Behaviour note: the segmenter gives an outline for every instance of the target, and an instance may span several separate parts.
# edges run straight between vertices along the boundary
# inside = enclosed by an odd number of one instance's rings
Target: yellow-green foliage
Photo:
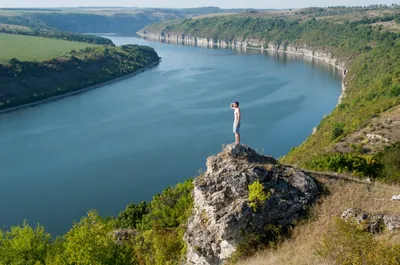
[[[165,189],[161,194],[154,196],[149,205],[149,213],[145,215],[137,227],[142,232],[133,240],[134,252],[135,256],[141,265],[158,265],[179,264],[185,253],[187,247],[183,240],[187,220],[191,213],[193,206],[193,197],[192,199],[193,183],[191,179],[172,187]]]
[[[127,245],[118,245],[113,242],[111,235],[111,233],[114,228],[114,222],[105,220],[100,217],[96,211],[90,211],[86,217],[83,217],[79,223],[74,224],[73,228],[64,236],[63,251],[57,258],[63,260],[68,264],[92,265],[93,264],[99,265],[114,264],[132,264],[134,259],[132,251]]]
[[[317,254],[326,259],[330,264],[351,265],[374,265],[378,264],[393,265],[400,264],[400,245],[390,245],[385,242],[381,242],[375,239],[373,235],[365,231],[364,227],[351,222],[347,222],[341,219],[337,219],[334,228],[326,235],[322,244],[317,251]]]
[[[186,252],[186,248],[182,240],[184,232],[184,229],[170,229],[154,228],[144,232],[138,236],[132,241],[133,245],[134,251],[135,256],[139,264],[158,265],[169,265],[178,264],[181,259]],[[183,249],[185,250],[183,254]]]
[[[249,206],[254,210],[252,211],[256,211],[258,206],[263,203],[269,198],[270,194],[271,193],[266,194],[263,186],[259,181],[255,181],[250,185],[248,186],[249,192],[249,198],[248,196]]]
[[[382,167],[381,163],[371,155],[367,155],[353,154],[330,153],[330,154],[321,155],[316,157],[310,162],[306,166],[314,170],[340,172],[346,172],[361,176],[377,176],[379,173],[379,171]]]
[[[44,227],[39,225],[34,229],[28,225],[26,221],[25,221],[22,226],[15,226],[11,227],[10,231],[0,231],[0,265],[38,265],[45,264],[45,260],[46,254],[50,246],[50,235],[44,231]]]
[[[149,204],[143,203],[136,205],[131,204],[116,218],[103,218],[95,211],[91,211],[77,223],[73,225],[72,229],[63,236],[50,243],[50,234],[45,232],[43,227],[39,226],[35,229],[31,228],[26,222],[21,226],[12,227],[10,231],[0,231],[0,265],[125,265],[166,265],[179,264],[186,252],[187,247],[183,240],[183,236],[186,230],[185,225],[193,207],[193,200],[191,195],[193,188],[192,180],[188,180],[173,187],[169,187],[160,194],[155,196]],[[136,228],[136,232],[130,239],[117,243],[113,240],[112,233],[117,228]]]

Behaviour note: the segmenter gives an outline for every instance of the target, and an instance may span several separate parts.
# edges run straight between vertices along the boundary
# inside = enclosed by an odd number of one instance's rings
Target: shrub
[[[344,124],[340,123],[336,123],[336,125],[335,123],[332,129],[332,135],[331,139],[334,140],[336,139],[344,133],[343,127],[344,129]]]
[[[193,207],[193,197],[192,199],[193,183],[191,179],[172,187],[167,188],[159,195],[154,196],[148,207],[149,213],[143,216],[142,222],[136,226],[142,232],[133,239],[133,245],[135,258],[142,264],[150,265],[179,264],[186,252],[187,246],[183,240],[183,236],[186,230],[186,222],[192,211]]]
[[[380,172],[379,173],[379,178],[385,182],[389,182],[400,183],[400,141],[392,146],[386,148],[375,157],[380,160],[383,166],[382,167]]]
[[[186,248],[185,244],[182,239],[183,238],[184,230],[180,229],[169,229],[155,228],[144,232],[135,238],[133,242],[133,247],[135,256],[139,262],[139,264],[154,265],[168,265],[179,264],[179,262],[186,253]]]
[[[327,171],[340,172],[338,173],[345,172],[352,173],[359,176],[378,176],[382,166],[381,162],[374,157],[375,156],[350,153],[341,154],[343,153],[328,153],[330,154],[325,154],[314,157],[306,166],[314,170]]]
[[[50,234],[46,233],[43,226],[38,225],[34,230],[25,220],[22,226],[15,226],[11,227],[10,231],[0,231],[0,264],[20,265],[36,265],[45,264],[45,260],[50,244]]]
[[[127,206],[125,210],[118,214],[116,221],[116,227],[121,228],[136,228],[137,224],[141,222],[144,215],[149,213],[148,206],[146,202],[142,201],[141,203],[137,205],[132,203]]]
[[[375,239],[372,234],[365,231],[364,227],[353,222],[345,221],[341,219],[337,219],[332,230],[325,235],[323,242],[317,250],[316,254],[326,259],[329,263],[345,265],[371,265],[380,264],[391,265],[400,264],[400,245],[390,245],[385,242],[380,242]]]
[[[252,211],[256,211],[258,206],[263,203],[269,198],[270,194],[271,193],[266,194],[264,191],[264,187],[259,181],[255,181],[255,182],[248,186],[249,192],[249,196],[248,198],[249,202],[249,206],[254,210]]]
[[[74,224],[73,228],[64,236],[64,252],[62,255],[63,259],[69,264],[91,265],[94,264],[98,265],[107,264],[118,264],[122,265],[137,264],[134,259],[133,252],[128,245],[118,245],[115,243],[110,235],[114,227],[114,223],[101,218],[96,211],[90,211],[86,217],[83,217],[79,223]]]
[[[163,228],[175,228],[180,226],[184,222],[186,222],[191,213],[193,206],[193,197],[192,199],[193,183],[191,179],[178,184],[174,187],[169,187],[166,189],[159,195],[154,196],[153,199],[148,206],[149,210],[149,213],[143,217],[142,223],[138,228],[142,230],[147,230],[156,226]]]

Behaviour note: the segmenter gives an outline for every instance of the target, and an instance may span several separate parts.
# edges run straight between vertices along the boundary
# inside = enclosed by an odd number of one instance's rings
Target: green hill
[[[48,59],[39,62],[31,61],[21,61],[15,58],[11,59],[7,64],[0,64],[0,77],[1,81],[0,86],[0,110],[14,107],[47,99],[51,97],[60,96],[70,93],[78,92],[86,88],[129,75],[146,68],[159,62],[159,58],[156,52],[151,48],[146,46],[130,45],[125,45],[120,47],[102,46],[87,47],[80,50],[72,50],[60,57]],[[72,47],[69,42],[43,39],[39,38],[39,41],[56,41],[56,44],[65,43],[64,51]],[[77,43],[80,45],[87,46],[87,44],[81,43]],[[58,51],[63,47],[59,47],[55,50]],[[43,56],[46,56],[46,52],[43,52]],[[28,55],[32,53],[25,53]]]

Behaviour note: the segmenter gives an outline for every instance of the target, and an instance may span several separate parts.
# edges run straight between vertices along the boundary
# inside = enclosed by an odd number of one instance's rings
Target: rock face
[[[184,238],[188,246],[187,259],[186,264],[199,264],[206,265],[223,264],[235,251],[248,234],[266,234],[265,227],[270,224],[284,227],[292,224],[301,218],[311,203],[317,198],[318,188],[313,179],[301,171],[297,171],[290,167],[278,165],[274,158],[257,154],[254,150],[246,146],[239,146],[229,145],[223,152],[207,159],[207,170],[204,175],[197,177],[194,182],[194,208],[188,223],[188,228]],[[266,201],[260,203],[255,211],[249,206],[249,185],[258,180],[264,187],[264,192],[270,194]]]

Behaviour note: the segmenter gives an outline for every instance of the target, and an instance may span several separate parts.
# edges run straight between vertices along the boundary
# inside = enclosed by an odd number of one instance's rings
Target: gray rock
[[[396,230],[400,229],[400,215],[384,215],[383,218],[384,223],[389,231],[392,232]]]
[[[265,227],[270,224],[277,226],[284,226],[291,225],[301,218],[313,201],[317,198],[318,188],[314,180],[303,172],[284,166],[278,165],[274,158],[257,154],[253,149],[242,145],[229,145],[223,152],[207,159],[207,170],[204,175],[197,177],[194,181],[194,208],[191,216],[188,221],[188,228],[185,234],[184,239],[188,245],[187,264],[202,264],[206,265],[223,264],[232,255],[248,234],[266,234]],[[258,206],[255,213],[250,206],[248,199],[249,193],[248,186],[258,180],[264,187],[264,191],[271,194],[266,201]]]
[[[130,239],[135,237],[138,234],[136,230],[130,229],[117,229],[119,230],[114,230],[111,234],[112,239],[113,239],[116,244],[121,244],[125,241],[130,240]]]
[[[400,201],[400,195],[395,196],[397,195],[393,195],[391,199],[391,201]]]
[[[359,209],[350,208],[342,213],[342,218],[346,220],[350,220],[350,219],[354,220],[359,224],[365,225],[366,231],[373,233],[380,233],[385,227],[391,232],[392,232],[400,228],[400,215],[380,214],[371,215]]]

